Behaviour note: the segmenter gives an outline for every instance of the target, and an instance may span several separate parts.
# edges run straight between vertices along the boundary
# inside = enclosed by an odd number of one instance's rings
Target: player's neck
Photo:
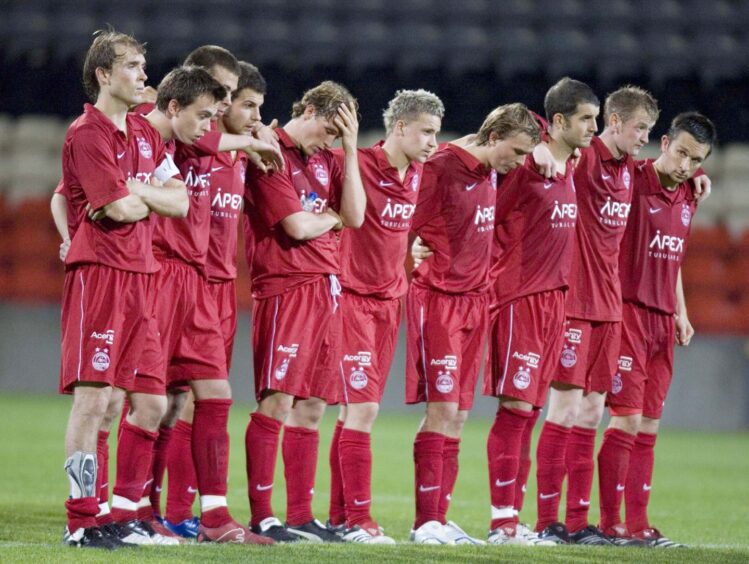
[[[155,107],[150,113],[145,116],[146,120],[159,132],[163,140],[168,141],[172,139],[174,132],[169,118],[162,112]]]
[[[301,118],[293,118],[283,126],[283,129],[294,144],[303,154],[302,148],[302,144],[300,140],[302,135],[301,122]]]
[[[563,170],[566,170],[567,161],[568,161],[574,152],[574,148],[564,141],[560,132],[556,131],[552,128],[550,132],[550,138],[547,145],[554,159]]]
[[[120,131],[127,133],[126,120],[127,114],[129,107],[127,103],[111,96],[106,91],[101,91],[94,106],[111,120]]]
[[[677,190],[678,183],[662,170],[662,166],[661,159],[659,158],[653,161],[652,165],[658,177],[660,183],[663,188],[669,191],[673,192]]]
[[[403,180],[410,164],[410,161],[403,150],[399,147],[397,142],[391,137],[387,137],[382,146],[382,149],[390,165],[398,170],[399,177]]]
[[[600,134],[599,138],[603,143],[609,151],[614,158],[618,160],[622,159],[624,155],[618,148],[615,142],[614,138],[614,134],[612,130],[608,127]]]

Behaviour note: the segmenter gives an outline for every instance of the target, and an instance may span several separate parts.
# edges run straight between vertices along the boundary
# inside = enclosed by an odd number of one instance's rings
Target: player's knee
[[[326,404],[323,400],[316,398],[311,398],[306,400],[298,401],[292,410],[290,417],[289,425],[315,429],[317,428],[324,414]]]
[[[641,414],[630,414],[632,415],[616,416],[612,416],[608,427],[612,429],[617,429],[632,435],[636,435],[639,431],[642,417]]]
[[[178,393],[169,393],[167,397],[167,405],[165,413],[160,424],[163,427],[167,427],[171,428],[175,425],[178,418],[182,412],[187,399],[188,394],[184,392],[180,392]]]
[[[135,426],[154,432],[158,429],[167,409],[167,401],[166,396],[161,396],[150,394],[139,394],[131,396],[132,411],[128,416],[128,421]]]
[[[192,388],[194,395],[197,400],[208,399],[232,399],[231,388],[228,380],[214,380],[197,380],[192,382]]]
[[[348,406],[345,418],[345,427],[364,432],[370,432],[378,415],[379,407],[378,403],[368,402],[370,403],[354,404]]]
[[[597,428],[600,423],[603,416],[604,409],[604,405],[592,404],[585,404],[580,410],[575,424],[581,427],[594,429]]]
[[[118,415],[121,413],[125,396],[125,391],[118,388],[112,390],[105,414],[104,415],[100,429],[104,431],[109,431]]]
[[[258,412],[266,416],[282,422],[286,422],[290,414],[293,403],[293,397],[286,394],[278,393],[274,393],[264,397],[259,403],[258,408]]]
[[[660,420],[647,417],[643,416],[640,423],[638,432],[648,434],[652,434],[654,435],[658,433]]]
[[[93,419],[101,421],[106,414],[111,395],[112,387],[107,387],[79,386],[75,388],[72,409],[73,415],[78,418]]]

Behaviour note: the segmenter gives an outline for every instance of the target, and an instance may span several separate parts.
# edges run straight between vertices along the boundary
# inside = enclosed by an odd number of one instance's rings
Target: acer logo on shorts
[[[292,344],[289,346],[281,345],[280,344],[276,350],[279,352],[285,353],[292,357],[296,356],[298,352],[299,346],[298,344]]]
[[[219,188],[210,205],[215,208],[219,208],[223,209],[228,207],[235,210],[240,210],[242,203],[242,195],[238,194],[222,193],[221,189]]]
[[[456,370],[458,363],[456,355],[447,355],[441,359],[432,359],[430,363],[431,366],[438,366],[443,367],[447,370]]]
[[[582,340],[582,330],[574,328],[570,328],[565,331],[565,337],[570,343],[575,344],[580,344]]]
[[[343,360],[346,362],[355,362],[362,366],[371,366],[371,360],[372,356],[370,351],[360,351],[353,355],[345,354]]]
[[[411,219],[415,211],[415,204],[409,204],[393,203],[391,199],[388,197],[385,207],[380,215],[385,218],[406,220]]]
[[[110,329],[102,333],[99,333],[95,331],[91,332],[90,338],[101,340],[105,341],[108,345],[112,345],[114,340],[115,331]]]
[[[614,201],[611,197],[608,197],[606,203],[600,208],[600,215],[611,218],[615,217],[623,219],[627,218],[630,212],[631,204]]]
[[[516,351],[512,356],[513,359],[520,360],[527,363],[528,366],[532,368],[537,368],[539,364],[540,360],[540,355],[536,353],[530,352],[526,354],[520,353]]]
[[[684,239],[682,238],[670,235],[662,235],[660,230],[657,230],[655,235],[649,245],[649,249],[653,250],[654,249],[660,251],[667,251],[673,253],[682,253],[684,246]]]
[[[618,360],[618,366],[620,371],[632,371],[633,358],[626,356],[620,356]]]
[[[553,221],[557,220],[570,219],[576,219],[577,211],[577,205],[569,203],[565,204],[560,204],[557,200],[554,203],[554,208],[552,212],[551,219]]]

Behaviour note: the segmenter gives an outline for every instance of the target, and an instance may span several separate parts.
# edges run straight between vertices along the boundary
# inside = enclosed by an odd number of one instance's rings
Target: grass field
[[[69,398],[0,394],[0,428],[5,433],[0,445],[0,562],[119,561],[245,561],[249,559],[272,562],[381,560],[388,562],[449,561],[568,562],[749,562],[749,433],[713,434],[665,430],[659,439],[650,514],[651,520],[673,539],[689,544],[692,548],[681,550],[659,550],[569,547],[545,548],[469,547],[424,547],[404,543],[395,547],[292,545],[270,547],[220,546],[147,547],[109,554],[63,548],[60,543],[64,520],[63,500],[67,494],[67,480],[62,470],[64,432],[69,405]],[[373,515],[393,538],[405,542],[413,519],[413,469],[410,447],[418,421],[414,416],[383,413],[374,434]],[[485,537],[489,517],[488,484],[485,456],[485,441],[490,422],[484,418],[468,422],[460,456],[461,469],[449,516],[475,536]],[[230,421],[232,444],[228,497],[233,514],[241,523],[248,520],[243,438],[250,405],[235,405]],[[326,520],[328,489],[327,451],[334,418],[332,411],[324,421],[314,508],[317,518]],[[280,463],[273,500],[276,512],[282,520],[285,510],[282,467]],[[535,487],[531,479],[523,521],[535,522]],[[593,508],[591,518],[597,521],[597,510]],[[591,508],[598,506],[595,492]]]

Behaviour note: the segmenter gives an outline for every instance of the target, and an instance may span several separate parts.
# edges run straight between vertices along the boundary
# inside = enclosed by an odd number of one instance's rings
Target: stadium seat
[[[687,19],[687,15],[681,2],[677,0],[660,0],[656,3],[649,0],[639,0],[635,6],[638,16],[638,21],[643,26],[654,32],[663,32],[668,30],[679,29],[682,19]]]
[[[554,24],[542,29],[541,35],[544,52],[543,56],[546,75],[550,81],[554,81],[566,75],[576,76],[578,77],[587,75],[590,71],[596,54],[592,51],[589,37],[582,31],[572,27],[564,28]]]
[[[684,277],[684,283],[692,287],[706,288],[710,289],[725,286],[730,283],[731,263],[726,257],[716,253],[696,252],[695,248],[689,248],[686,257],[682,266],[682,273]]]
[[[36,8],[31,4],[21,4],[13,7],[5,16],[8,29],[5,53],[5,63],[13,62],[25,54],[33,50],[40,50],[47,52],[50,46],[52,30],[51,23],[46,13]]]
[[[196,37],[195,31],[200,22],[194,20],[191,14],[176,10],[170,5],[158,5],[153,14],[145,20],[144,36],[138,40],[146,41],[154,53],[158,53],[159,61],[179,62],[184,59],[185,55],[200,44]]]
[[[724,0],[710,0],[710,2],[705,2],[702,0],[685,0],[683,9],[685,18],[690,22],[699,22],[699,32],[715,33],[713,32],[724,33],[732,28],[735,24],[735,19],[737,15],[737,11],[732,2]],[[743,2],[737,2],[737,4],[746,4]]]
[[[85,6],[79,6],[74,9],[70,6],[63,5],[54,13],[53,18],[55,28],[53,37],[52,54],[57,63],[62,63],[73,57],[82,61],[87,49],[91,43],[92,32],[100,27],[93,11],[86,11]]]
[[[33,114],[28,114],[19,117],[15,122],[15,127],[12,134],[12,141],[14,150],[20,153],[27,152],[47,152],[55,154],[59,157],[64,138],[60,138],[61,122],[58,117]]]
[[[491,64],[491,51],[487,48],[489,41],[486,31],[481,27],[476,25],[454,24],[448,26],[444,35],[446,65],[449,72],[454,75],[459,75],[469,72],[486,70]]]
[[[692,228],[688,242],[689,254],[698,250],[710,253],[719,254],[725,254],[731,247],[731,238],[725,226],[721,225],[717,225],[712,227],[701,227],[696,226]]]
[[[141,13],[127,6],[119,3],[108,3],[103,6],[97,20],[97,29],[103,28],[107,25],[113,26],[116,30],[133,36],[140,41],[144,41],[145,23]],[[150,57],[150,52],[146,57]]]
[[[638,76],[642,68],[641,47],[637,37],[632,33],[623,29],[605,28],[597,28],[593,35],[591,48],[594,54],[595,73],[605,88],[613,88],[618,86],[620,80]]]
[[[347,63],[352,72],[357,73],[371,67],[384,67],[392,63],[393,44],[390,33],[383,21],[375,20],[369,20],[353,19],[346,25],[344,34],[345,42],[344,46]]]
[[[499,6],[496,2],[491,2],[488,20],[492,27],[512,28],[515,27],[532,27],[536,22],[539,9],[536,0],[503,0]]]
[[[341,32],[331,19],[326,19],[318,17],[300,18],[292,35],[294,42],[294,56],[299,65],[303,68],[331,65],[339,65],[343,63],[344,53],[340,43]]]
[[[248,42],[253,63],[261,67],[266,64],[287,62],[291,59],[292,35],[290,24],[284,20],[271,17],[264,14],[250,19],[246,27]]]
[[[531,27],[498,27],[491,30],[495,51],[495,69],[502,79],[508,80],[517,75],[535,74],[540,69],[542,60],[541,39]]]
[[[613,31],[615,30],[630,31],[630,26],[636,22],[638,18],[638,14],[636,10],[636,5],[630,0],[608,0],[605,2],[585,2],[584,9],[584,13],[580,18],[587,23],[586,28],[597,31],[602,30]]]
[[[388,0],[386,7],[388,17],[392,17],[394,21],[404,25],[411,25],[416,26],[437,23],[438,15],[438,11],[435,7],[433,0]]]
[[[347,21],[359,19],[367,20],[372,19],[378,19],[383,18],[386,13],[386,8],[387,0],[358,0],[354,2],[339,3],[338,7],[342,14],[343,18]]]
[[[701,28],[699,33],[692,43],[694,52],[699,68],[699,76],[704,85],[711,87],[722,80],[731,80],[740,77],[742,73],[746,71],[748,61],[745,46],[740,43],[736,37],[727,33],[721,33],[717,30],[707,31]]]
[[[396,68],[400,73],[407,75],[412,73],[429,69],[433,70],[438,68],[442,60],[444,48],[444,42],[438,26],[424,23],[411,22],[398,24],[394,32],[391,36],[391,40],[395,43],[394,52]]]
[[[687,38],[667,27],[668,31],[662,29],[648,32],[644,36],[642,44],[646,61],[646,67],[652,79],[656,85],[661,86],[672,78],[685,77],[695,70],[694,55],[690,48]]]
[[[557,26],[561,28],[568,27],[579,28],[582,22],[586,12],[585,2],[578,0],[538,0],[535,7],[536,17],[536,21],[543,27],[548,27]]]
[[[471,26],[474,25],[485,25],[490,21],[490,14],[495,5],[488,0],[464,0],[460,2],[447,1],[439,2],[434,8],[437,12],[442,25],[459,24]]]

